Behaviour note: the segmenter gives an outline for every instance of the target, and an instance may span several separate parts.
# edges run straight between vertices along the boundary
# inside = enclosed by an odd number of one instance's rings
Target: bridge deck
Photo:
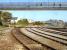
[[[54,3],[56,2],[19,2],[21,3],[17,2],[13,2],[11,3],[0,3],[0,10],[7,10],[5,9],[10,10],[67,10],[67,2],[60,2],[62,3],[58,2]]]

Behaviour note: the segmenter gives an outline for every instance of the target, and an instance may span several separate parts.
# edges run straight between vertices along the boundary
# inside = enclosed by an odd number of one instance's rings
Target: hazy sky
[[[60,11],[56,10],[52,11],[54,10],[49,11],[45,10],[39,10],[41,11],[37,10],[39,11],[35,10],[36,11],[32,10],[27,10],[29,11],[25,10],[19,10],[21,11],[17,10],[12,10],[14,11],[8,11],[13,14],[11,15],[14,17],[18,17],[18,19],[21,19],[25,18],[30,19],[36,21],[44,21],[52,19],[63,20],[63,21],[67,21],[67,11],[65,11],[67,10],[63,11],[58,10]]]
[[[23,19],[24,18],[31,19],[37,21],[35,20],[40,21],[38,20],[43,21],[45,21],[51,19],[55,19],[67,21],[67,11],[66,10],[64,11],[55,11],[57,10],[53,11],[52,10],[50,11],[45,11],[47,10],[40,11],[42,10],[39,11],[35,10],[37,11],[30,10],[32,11],[22,11],[24,10],[20,11],[16,10],[17,11],[13,10],[15,11],[8,11],[12,13],[13,17],[18,17],[18,19]],[[0,3],[5,2],[49,2],[47,1],[52,2],[61,2],[59,1],[63,2],[67,2],[67,0],[0,0]]]
[[[49,2],[47,1],[52,2],[61,2],[59,1],[63,2],[67,2],[67,0],[0,0],[0,2]]]

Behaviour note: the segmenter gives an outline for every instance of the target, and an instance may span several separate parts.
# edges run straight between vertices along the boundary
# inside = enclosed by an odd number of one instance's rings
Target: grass
[[[26,24],[17,24],[14,26],[19,27],[26,27],[28,25]]]
[[[2,30],[2,29],[6,27],[4,26],[0,26],[0,36],[4,36],[4,34]]]
[[[0,26],[0,29],[5,28],[5,26]]]

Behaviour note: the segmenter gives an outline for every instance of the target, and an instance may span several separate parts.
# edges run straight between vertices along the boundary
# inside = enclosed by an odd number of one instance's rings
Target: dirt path
[[[23,44],[21,44],[11,35],[10,30],[12,29],[7,29],[9,30],[5,30],[3,31],[4,35],[0,35],[0,50],[27,50],[21,45]]]

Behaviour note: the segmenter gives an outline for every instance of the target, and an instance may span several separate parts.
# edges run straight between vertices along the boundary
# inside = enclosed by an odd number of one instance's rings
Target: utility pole
[[[61,8],[61,0],[60,0],[59,4],[59,8]]]
[[[55,1],[53,4],[53,9],[55,6]]]

